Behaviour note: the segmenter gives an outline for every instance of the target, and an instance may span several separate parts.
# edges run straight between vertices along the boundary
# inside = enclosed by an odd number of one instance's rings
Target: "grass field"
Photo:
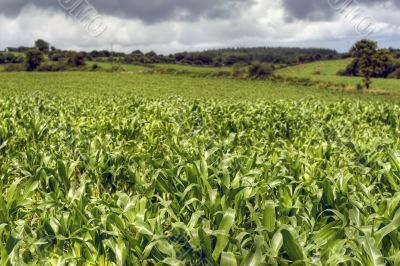
[[[344,60],[338,60],[322,61],[300,65],[292,67],[285,68],[276,72],[279,74],[295,77],[308,78],[319,81],[326,81],[339,84],[343,84],[354,87],[358,84],[362,82],[362,78],[356,77],[351,77],[337,76],[336,73],[340,70],[344,69],[349,64],[351,59]],[[386,91],[400,93],[400,80],[392,79],[376,79],[372,79],[372,88]],[[315,73],[320,72],[317,74]]]
[[[155,64],[154,67],[160,69],[166,70],[171,69],[178,71],[184,71],[188,73],[192,73],[194,74],[198,73],[202,74],[213,73],[221,71],[225,71],[229,72],[233,71],[231,67],[218,67],[220,68],[215,67],[199,66],[194,66],[174,64]],[[117,64],[123,67],[126,71],[132,72],[136,72],[148,69],[142,66],[141,66],[129,64]],[[111,68],[112,64],[108,62],[92,62],[94,61],[86,63],[90,66],[94,64],[100,65],[103,69],[107,70]]]
[[[122,67],[123,67],[124,70],[130,72],[139,72],[144,70],[145,68],[141,66],[130,64],[115,64]],[[89,67],[95,64],[96,64],[102,68],[104,70],[109,70],[112,68],[113,64],[108,62],[97,62],[89,61],[88,63],[87,61],[87,66],[89,66]]]
[[[194,78],[184,75],[148,74],[133,65],[131,71],[124,73],[91,72],[27,73],[0,73],[0,265],[289,265],[398,265],[400,258],[400,139],[400,106],[396,97],[345,92],[264,81],[214,78]]]
[[[134,72],[124,73],[82,72],[36,73],[0,73],[1,84],[0,91],[4,94],[17,95],[23,93],[29,94],[33,92],[54,95],[76,95],[81,98],[92,95],[121,96],[166,97],[179,96],[191,99],[214,99],[235,102],[249,101],[254,102],[270,100],[308,100],[313,99],[327,101],[352,100],[373,101],[382,101],[399,102],[399,97],[377,96],[360,93],[343,92],[274,82],[267,80],[238,80],[215,78],[191,78],[184,75],[169,75],[147,74],[141,73],[141,67],[131,66]]]
[[[173,69],[177,70],[190,72],[195,73],[213,73],[221,71],[225,71],[229,72],[233,71],[231,67],[217,67],[197,66],[192,66],[173,64],[157,64],[156,67],[163,69]]]

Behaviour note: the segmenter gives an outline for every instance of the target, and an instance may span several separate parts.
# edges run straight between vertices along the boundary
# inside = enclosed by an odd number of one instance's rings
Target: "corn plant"
[[[81,98],[40,95],[26,97],[22,95],[2,97],[0,103],[0,265],[274,265],[400,265],[400,138],[400,109],[397,105],[349,102],[327,103],[317,101],[293,102],[232,103],[214,100],[191,100],[180,98],[106,97],[99,94]]]

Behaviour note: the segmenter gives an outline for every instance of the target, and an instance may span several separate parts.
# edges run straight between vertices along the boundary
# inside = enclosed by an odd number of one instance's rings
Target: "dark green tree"
[[[86,64],[85,59],[85,57],[83,53],[80,53],[72,51],[67,53],[67,61],[68,65],[75,67],[78,67],[83,66]]]
[[[351,48],[349,53],[354,59],[346,69],[344,73],[349,75],[362,76],[363,78],[363,84],[365,88],[369,89],[371,85],[371,77],[387,77],[392,70],[393,59],[390,53],[387,49],[378,49],[378,45],[376,41],[364,39],[355,43],[353,47]]]
[[[35,46],[39,51],[44,53],[48,53],[50,49],[49,44],[49,43],[41,39],[39,39],[35,41]]]
[[[26,62],[26,70],[29,71],[33,71],[38,67],[39,67],[44,60],[44,58],[43,53],[37,50],[32,49],[25,52]]]

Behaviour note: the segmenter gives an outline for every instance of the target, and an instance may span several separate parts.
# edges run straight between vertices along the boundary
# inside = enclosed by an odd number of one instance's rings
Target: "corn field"
[[[320,265],[400,265],[400,112],[398,105],[349,102],[326,103],[317,101],[291,102],[238,103],[214,100],[192,100],[180,98],[110,97],[82,97],[78,99],[39,95],[34,97],[10,96],[0,98],[0,265]]]

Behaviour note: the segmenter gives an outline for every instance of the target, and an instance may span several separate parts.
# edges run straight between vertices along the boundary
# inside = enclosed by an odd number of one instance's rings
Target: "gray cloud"
[[[355,24],[341,15],[335,16],[335,11],[328,5],[328,1],[339,3],[346,0],[88,0],[97,10],[107,15],[103,17],[108,30],[96,38],[90,35],[85,27],[76,17],[65,15],[57,0],[0,0],[0,50],[10,46],[31,45],[35,39],[44,38],[57,48],[82,50],[109,49],[112,43],[114,49],[128,52],[137,49],[148,51],[153,50],[163,53],[191,50],[199,50],[217,47],[265,46],[317,46],[333,48],[346,51],[354,41],[360,38],[359,32],[355,30]],[[376,31],[373,37],[379,40],[382,47],[399,47],[400,23],[398,19],[400,0],[358,0],[366,15],[372,17],[376,22]],[[297,23],[288,23],[287,18],[292,18]],[[78,0],[62,0],[66,3]]]
[[[337,10],[335,8],[339,9],[342,7],[346,7],[355,8],[359,6],[367,6],[389,3],[391,3],[400,8],[400,0],[282,0],[282,5],[286,12],[286,17],[288,21],[297,20],[322,21],[326,21],[330,20],[337,14]]]
[[[232,17],[255,4],[255,0],[128,0],[86,0],[101,13],[114,16],[126,18],[139,19],[147,23],[155,23],[165,21],[189,21],[201,18],[213,19],[220,18],[224,19]],[[41,8],[46,8],[61,9],[57,0],[0,0],[0,13],[10,16],[14,16],[19,13],[24,6],[31,4]],[[61,0],[66,3],[77,3],[82,0]]]

